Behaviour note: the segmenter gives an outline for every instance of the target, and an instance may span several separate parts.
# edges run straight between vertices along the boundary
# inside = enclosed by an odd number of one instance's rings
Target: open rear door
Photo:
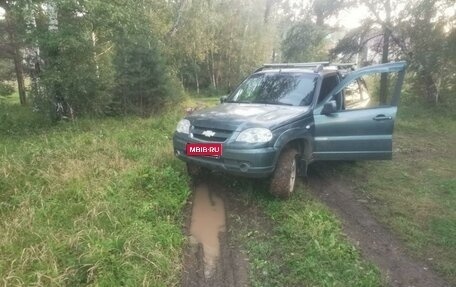
[[[343,79],[314,110],[315,129],[314,140],[314,160],[349,160],[372,159],[392,159],[392,137],[395,118],[405,72],[406,62],[396,62],[366,67],[352,72]],[[385,105],[379,101],[378,89],[382,72],[388,75],[387,89],[390,94]],[[328,109],[324,109],[324,105],[335,104],[335,109],[328,113]]]

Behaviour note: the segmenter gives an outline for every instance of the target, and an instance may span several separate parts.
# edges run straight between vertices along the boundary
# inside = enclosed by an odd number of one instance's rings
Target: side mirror
[[[330,101],[324,104],[321,114],[328,115],[337,112],[337,107],[335,99]]]
[[[222,103],[226,102],[226,101],[228,97],[228,95],[223,95],[225,96],[221,96],[220,99],[220,103]]]

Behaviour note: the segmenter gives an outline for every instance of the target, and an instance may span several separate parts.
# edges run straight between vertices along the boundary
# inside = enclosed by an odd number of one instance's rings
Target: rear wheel
[[[298,161],[297,163],[298,151],[294,148],[290,147],[285,149],[281,154],[279,158],[274,172],[272,178],[270,185],[270,193],[275,196],[281,198],[285,199],[290,197],[294,190],[296,181],[296,178],[298,174]]]

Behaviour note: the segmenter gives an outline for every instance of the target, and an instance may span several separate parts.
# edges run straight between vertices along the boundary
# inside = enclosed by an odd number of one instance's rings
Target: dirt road
[[[336,213],[342,221],[344,232],[352,242],[361,251],[363,256],[368,260],[374,263],[382,272],[391,286],[418,287],[422,286],[426,287],[449,286],[434,273],[426,264],[407,255],[402,245],[393,233],[383,226],[377,221],[363,204],[364,200],[356,198],[353,192],[353,188],[350,183],[345,180],[338,174],[333,172],[330,164],[314,164],[307,179],[310,186],[310,191]]]
[[[186,232],[190,239],[185,254],[182,286],[248,286],[248,258],[230,237],[236,232],[236,223],[232,221],[233,215],[240,220],[252,222],[264,230],[268,230],[270,222],[256,206],[246,206],[235,197],[231,190],[218,175],[211,175],[194,182],[192,201],[188,203]],[[431,287],[450,286],[433,273],[427,265],[408,256],[401,244],[394,235],[377,221],[363,204],[363,201],[356,198],[349,182],[344,181],[337,173],[331,172],[331,165],[319,164],[312,168],[306,181],[311,193],[322,201],[339,216],[343,224],[344,232],[367,260],[371,261],[380,269],[390,286]]]

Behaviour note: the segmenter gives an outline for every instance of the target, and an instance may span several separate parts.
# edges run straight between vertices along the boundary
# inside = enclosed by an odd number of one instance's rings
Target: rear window
[[[316,75],[297,73],[260,73],[253,75],[243,82],[230,96],[227,100],[227,102],[245,103],[258,103],[297,106],[307,106],[311,104],[314,94],[317,79]]]

